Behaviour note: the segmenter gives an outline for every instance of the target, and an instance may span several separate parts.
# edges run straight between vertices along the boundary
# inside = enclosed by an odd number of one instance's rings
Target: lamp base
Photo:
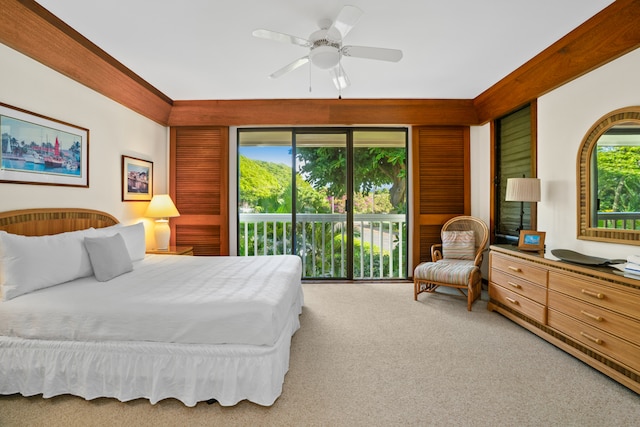
[[[156,223],[154,229],[155,233],[156,247],[159,250],[168,250],[171,233],[168,219],[159,219],[154,222]]]

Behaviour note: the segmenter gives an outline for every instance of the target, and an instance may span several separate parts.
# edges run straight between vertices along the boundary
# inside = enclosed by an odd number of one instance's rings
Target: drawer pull
[[[511,303],[515,305],[518,305],[519,303],[518,301],[513,299],[509,297],[506,297],[506,300]]]
[[[585,290],[587,289],[582,289],[581,292],[586,295],[592,297],[599,299],[604,299],[605,297],[606,296],[602,293],[599,293],[591,291]]]
[[[603,317],[589,313],[583,310],[581,310],[581,313],[586,316],[596,321],[601,322],[604,320]]]
[[[521,285],[511,282],[507,282],[509,285],[517,289],[521,289]]]
[[[600,339],[592,336],[584,332],[580,332],[581,336],[599,345],[602,345],[603,343],[604,342]]]
[[[522,272],[522,271],[519,267],[509,266],[508,265],[508,269],[509,269],[516,272]]]

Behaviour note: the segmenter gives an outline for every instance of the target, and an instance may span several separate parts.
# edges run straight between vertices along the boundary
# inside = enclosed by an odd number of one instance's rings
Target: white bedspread
[[[302,306],[301,262],[298,257],[289,255],[254,257],[201,257],[158,255],[147,255],[143,261],[134,262],[134,271],[107,282],[99,282],[92,276],[37,291],[0,303],[0,336],[50,340],[89,341],[141,341],[172,343],[274,345],[280,336],[291,311]]]

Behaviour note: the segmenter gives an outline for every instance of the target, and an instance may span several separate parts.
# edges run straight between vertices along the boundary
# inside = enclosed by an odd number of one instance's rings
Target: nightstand
[[[193,246],[169,246],[168,250],[161,250],[157,249],[147,250],[146,253],[151,254],[178,255],[193,256]]]

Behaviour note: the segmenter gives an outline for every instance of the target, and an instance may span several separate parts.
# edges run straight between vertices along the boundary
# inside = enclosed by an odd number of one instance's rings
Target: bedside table
[[[169,246],[168,250],[161,250],[157,249],[147,250],[146,253],[149,254],[157,254],[174,255],[178,255],[193,256],[193,246]]]

